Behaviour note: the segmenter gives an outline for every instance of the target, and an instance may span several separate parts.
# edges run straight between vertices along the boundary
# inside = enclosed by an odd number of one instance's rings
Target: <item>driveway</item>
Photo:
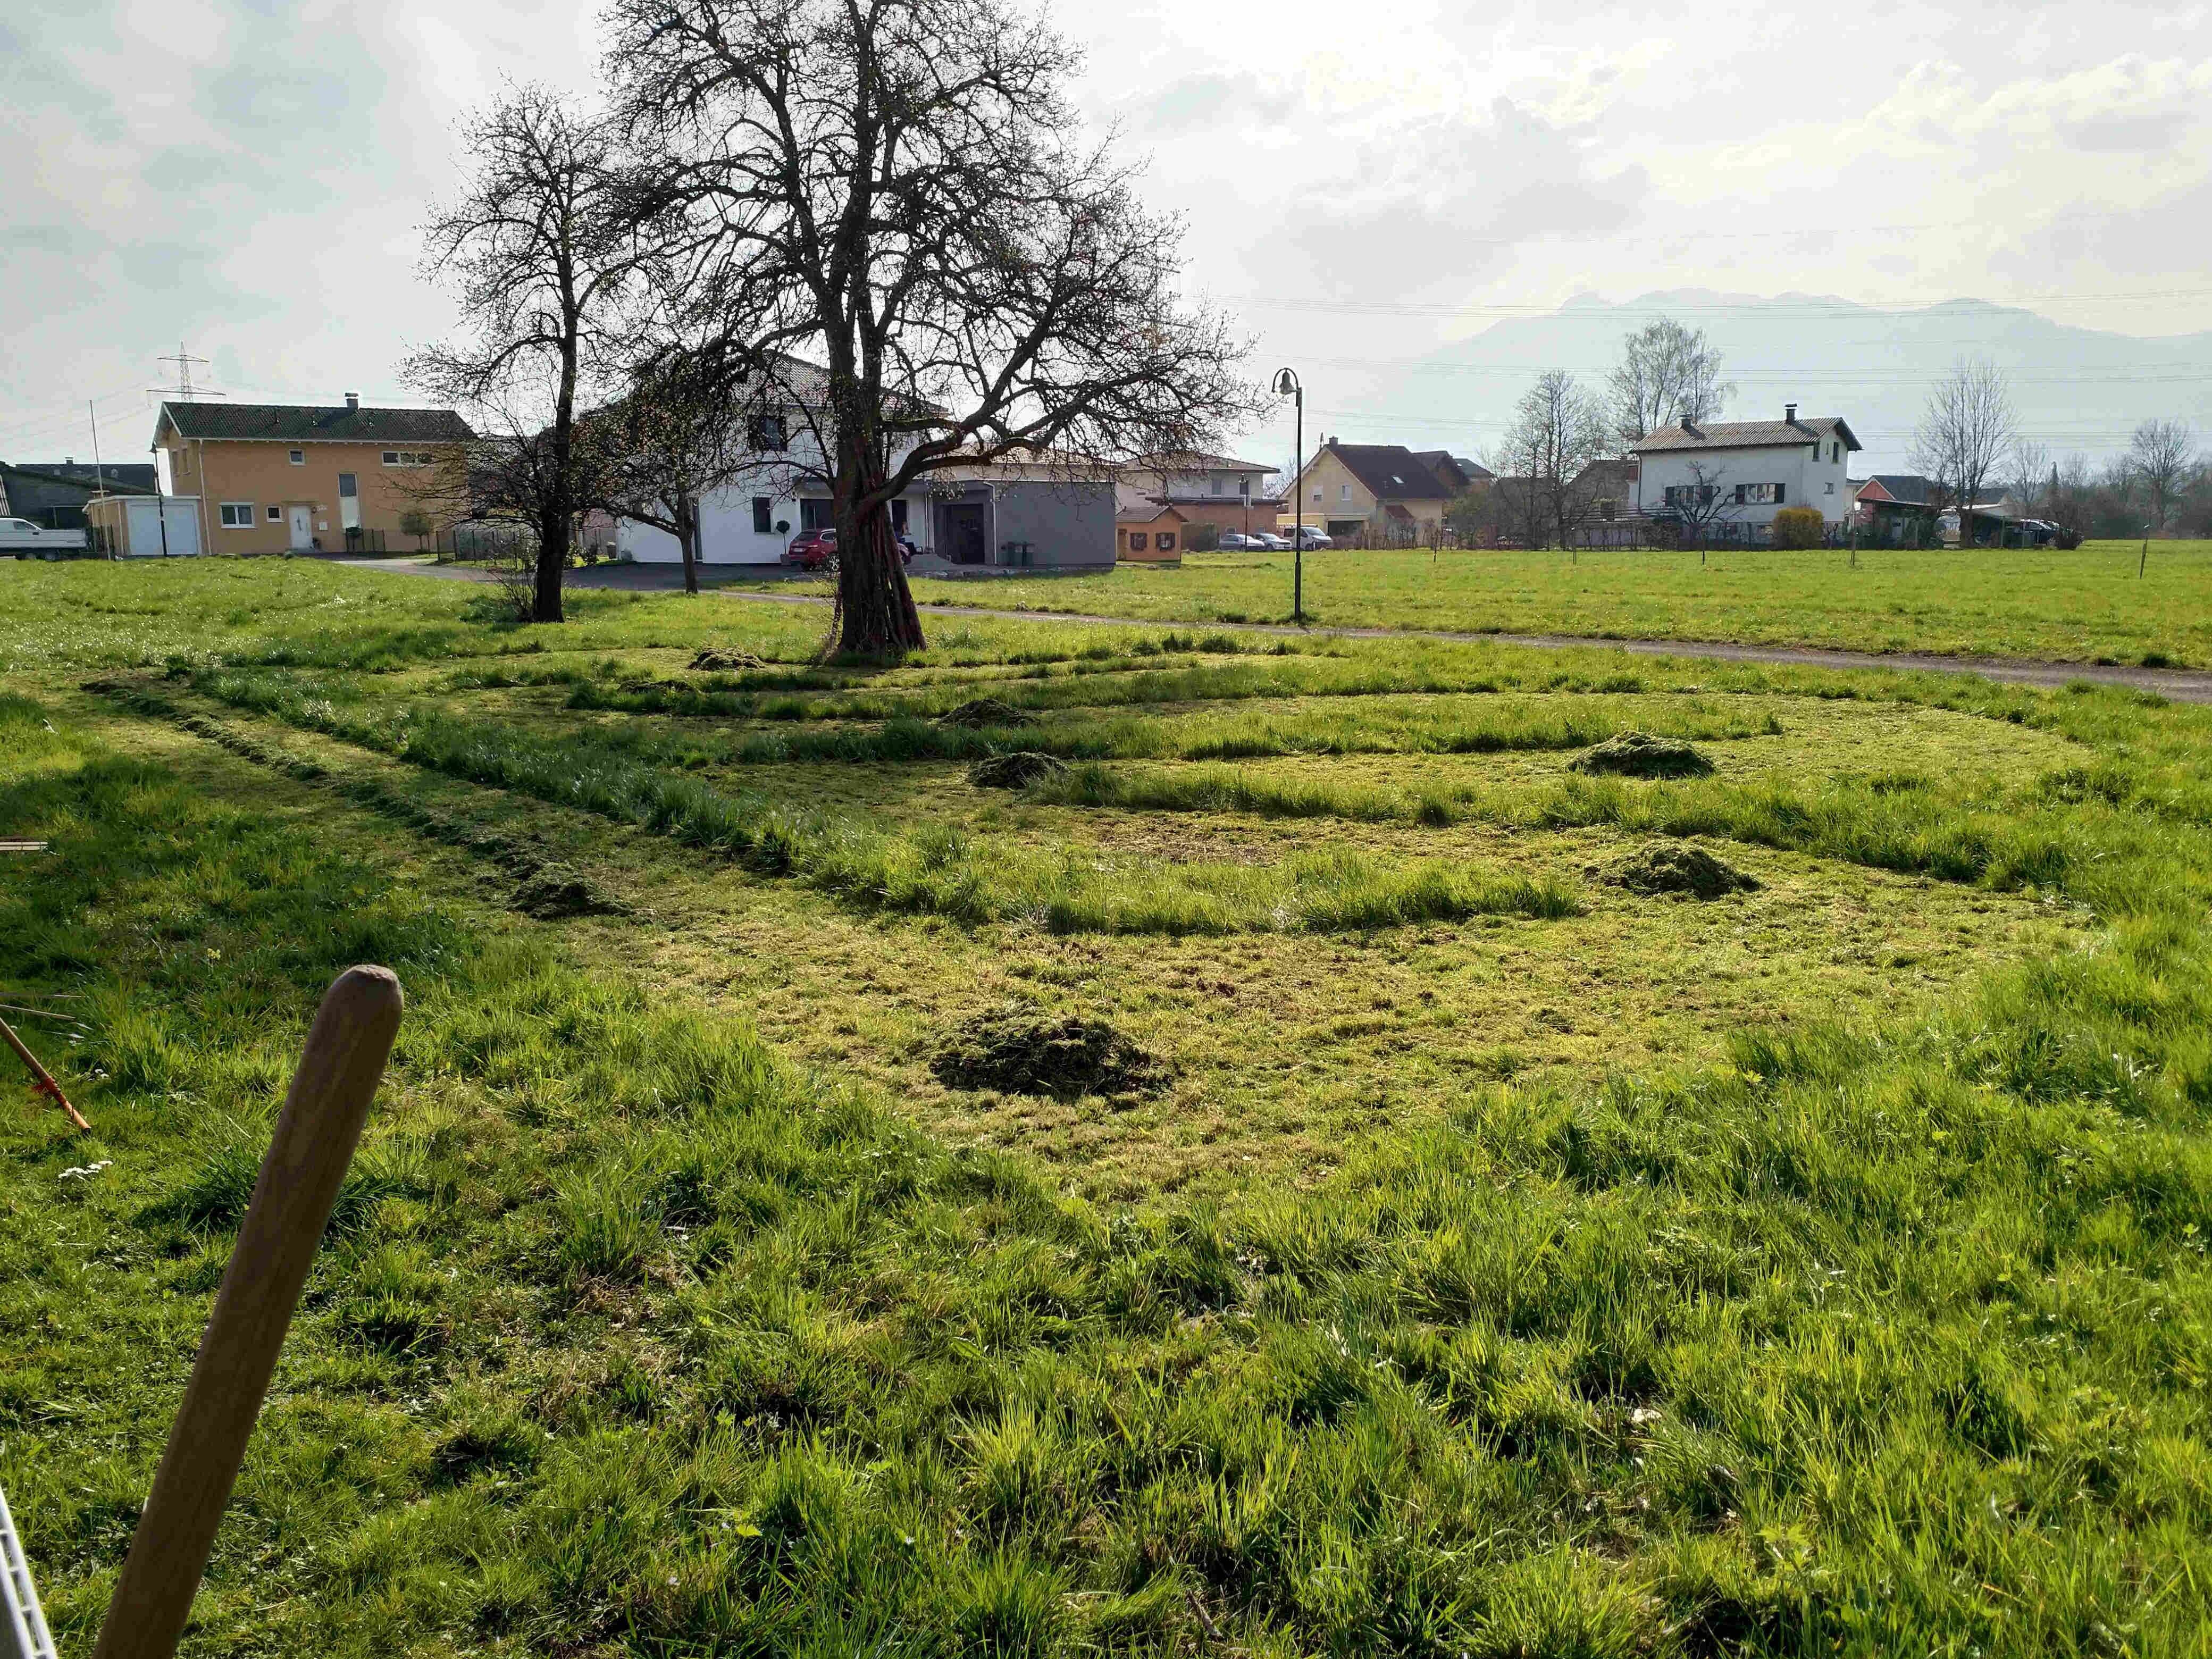
[[[930,604],[918,606],[925,614],[1054,623],[1346,638],[1416,638],[1501,644],[1540,649],[1596,648],[1650,655],[1789,665],[1971,674],[2002,683],[2054,688],[2078,681],[2142,690],[2184,703],[2212,704],[2212,672],[2000,658],[1972,658],[1921,653],[1890,653],[1708,641],[1517,635],[1469,631],[1329,627],[1303,629],[1288,624],[1165,622],[1096,615]],[[570,586],[631,591],[682,590],[681,566],[611,563],[569,572]],[[489,581],[486,572],[401,558],[332,560],[356,568],[466,580]],[[777,568],[751,565],[702,565],[702,584],[786,579]],[[769,604],[827,605],[822,595],[726,592],[723,597]]]

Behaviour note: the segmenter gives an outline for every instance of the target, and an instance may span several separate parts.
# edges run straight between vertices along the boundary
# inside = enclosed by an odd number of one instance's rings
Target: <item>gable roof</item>
[[[164,400],[157,415],[156,436],[165,422],[182,438],[198,441],[397,442],[457,442],[471,441],[477,434],[458,414],[452,410],[278,405]]]
[[[1490,481],[1495,476],[1491,471],[1468,458],[1455,456],[1446,450],[1413,452],[1415,459],[1425,465],[1438,482],[1463,489]]]
[[[1571,482],[1574,486],[1600,489],[1628,489],[1637,482],[1640,470],[1638,462],[1634,457],[1599,459],[1588,463]]]
[[[1116,523],[1152,523],[1164,518],[1172,518],[1178,522],[1188,522],[1187,516],[1173,506],[1142,493],[1127,485],[1117,483],[1115,487]]]
[[[1873,475],[1858,484],[1854,497],[1879,501],[1885,501],[1905,506],[1923,507],[1931,505],[1939,489],[1935,481],[1918,474]]]
[[[1425,463],[1405,447],[1394,445],[1347,445],[1332,441],[1324,445],[1321,454],[1333,453],[1378,501],[1448,499],[1455,492],[1436,477]]]
[[[1811,417],[1791,422],[1705,422],[1692,429],[1679,425],[1658,429],[1628,447],[1635,453],[1675,451],[1698,451],[1778,447],[1800,447],[1834,438],[1840,439],[1851,452],[1863,448],[1843,417]]]

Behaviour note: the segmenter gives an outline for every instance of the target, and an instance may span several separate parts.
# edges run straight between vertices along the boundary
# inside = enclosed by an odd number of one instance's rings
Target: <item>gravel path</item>
[[[1500,644],[1542,649],[1600,648],[1649,655],[1849,669],[1869,668],[1978,675],[1997,682],[2051,687],[2081,681],[2147,690],[2184,703],[2212,703],[2212,672],[1907,653],[1891,653],[1709,641],[1609,638],[1448,630],[1186,622],[933,604],[919,607],[930,615],[1060,623],[1351,638],[1415,638]],[[674,566],[611,564],[569,573],[571,586],[644,591],[681,589],[681,569]],[[719,581],[774,577],[761,567],[708,567],[705,579],[728,598],[769,604],[826,605],[829,600],[816,595],[728,591]],[[489,580],[484,571],[392,558],[332,561],[355,568],[465,580]],[[732,568],[744,572],[742,577],[720,574]]]

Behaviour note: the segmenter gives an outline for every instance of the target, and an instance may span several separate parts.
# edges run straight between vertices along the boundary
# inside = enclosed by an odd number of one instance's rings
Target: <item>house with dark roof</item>
[[[378,548],[399,533],[402,515],[419,507],[443,517],[435,500],[452,462],[477,435],[455,411],[441,409],[365,407],[349,392],[338,406],[257,404],[179,399],[162,402],[156,416],[152,447],[167,459],[173,491],[200,499],[202,544],[210,552],[247,554]]]
[[[1302,471],[1294,486],[1296,499],[1285,504],[1278,527],[1290,526],[1295,507],[1307,526],[1317,526],[1335,541],[1363,540],[1369,545],[1425,545],[1442,534],[1445,507],[1467,488],[1456,477],[1441,478],[1429,463],[1403,446],[1344,444],[1333,436],[1326,439]]]
[[[1425,464],[1438,482],[1455,488],[1458,494],[1488,487],[1495,479],[1496,474],[1470,458],[1452,455],[1448,450],[1413,452],[1416,459]]]
[[[1832,526],[1843,524],[1853,510],[1846,457],[1863,447],[1844,420],[1837,416],[1799,418],[1796,404],[1788,404],[1781,422],[1684,422],[1652,432],[1629,447],[1638,463],[1637,500],[1639,513],[1662,519],[1694,500],[1705,505],[1719,502],[1727,522],[1753,539],[1762,538],[1776,512],[1790,507],[1814,507]]]
[[[0,461],[0,515],[23,518],[48,529],[82,529],[85,525],[84,504],[101,495],[150,495],[156,492],[156,468],[153,464],[79,463],[71,459],[58,462],[12,465]]]

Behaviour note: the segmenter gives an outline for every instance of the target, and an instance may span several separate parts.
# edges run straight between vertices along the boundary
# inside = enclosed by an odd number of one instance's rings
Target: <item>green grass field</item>
[[[2091,542],[2078,550],[1862,550],[1853,568],[1848,551],[1717,550],[1708,556],[1660,551],[1315,551],[1304,558],[1305,608],[1325,625],[1705,641],[2187,666],[2212,665],[2212,542],[2153,542],[2144,577],[2138,580],[2139,544]],[[1293,576],[1289,555],[1192,554],[1178,567],[1122,564],[1102,577],[917,582],[917,596],[932,602],[1103,614],[1185,624],[1289,620]]]
[[[284,561],[0,567],[0,833],[52,841],[0,866],[0,1000],[65,1011],[21,1021],[96,1127],[80,1137],[23,1090],[0,1096],[0,1468],[65,1654],[88,1655],[314,999],[349,962],[392,965],[410,999],[398,1047],[234,1496],[185,1650],[191,1655],[779,1655],[2159,1656],[2212,1653],[2212,838],[2211,712],[2106,688],[1657,660],[1615,653],[936,618],[930,650],[890,671],[815,661],[823,617],[731,598],[577,594],[561,628],[514,627],[465,586]],[[970,1086],[942,1058],[1005,1008],[1107,1022],[1149,1057],[1146,1081],[1098,1093]],[[1758,883],[1708,900],[1620,884],[1653,847],[1711,852]],[[1577,770],[1595,744],[1638,730],[1692,743],[1711,769],[1660,781]],[[1018,790],[972,782],[973,763],[1024,750],[1066,768]],[[2189,658],[2179,617],[2111,647]],[[759,669],[694,672],[704,644],[755,653]],[[1005,705],[975,727],[939,718],[982,696]]]

